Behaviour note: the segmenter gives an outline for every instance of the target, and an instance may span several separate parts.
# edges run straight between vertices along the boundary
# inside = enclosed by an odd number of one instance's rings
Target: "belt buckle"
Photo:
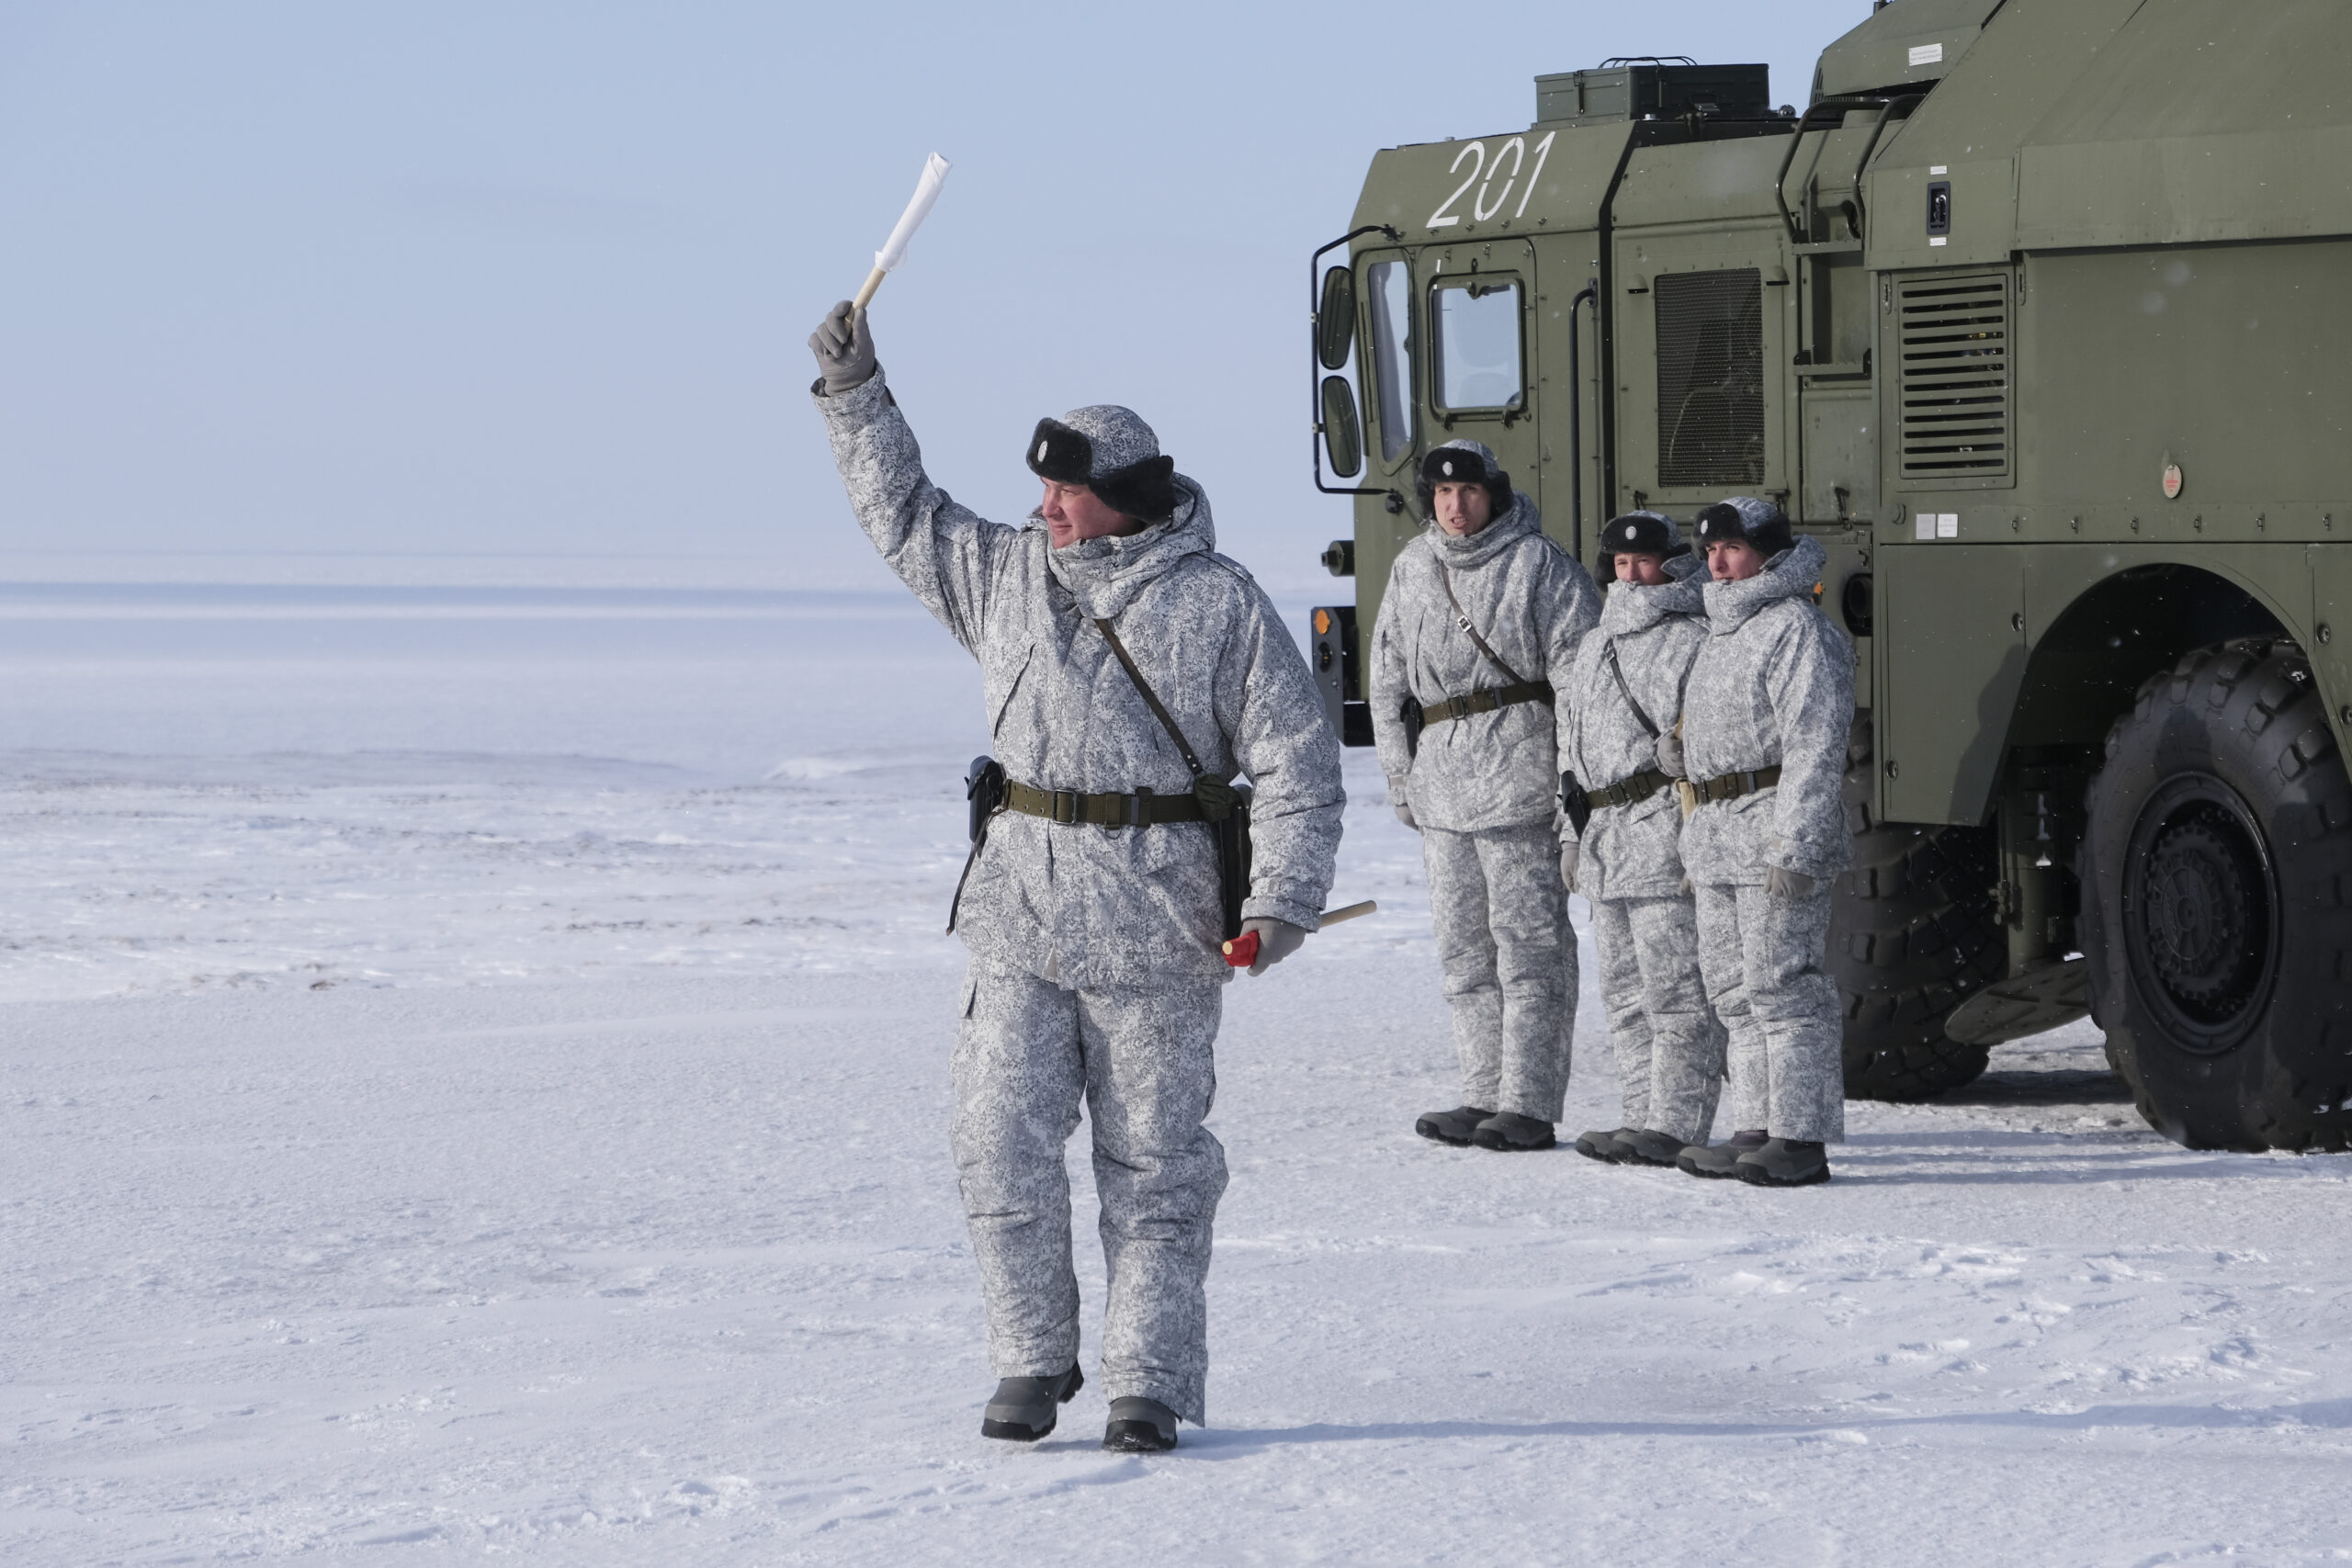
[[[1148,823],[1149,801],[1153,792],[1147,787],[1139,787],[1125,797],[1125,805],[1124,826],[1141,828]]]
[[[1075,824],[1078,819],[1078,792],[1056,790],[1053,794],[1051,820],[1058,824]]]

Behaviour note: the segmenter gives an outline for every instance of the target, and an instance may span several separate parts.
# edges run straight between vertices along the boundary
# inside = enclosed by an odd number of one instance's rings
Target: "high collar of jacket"
[[[1514,491],[1514,503],[1510,509],[1471,536],[1452,536],[1433,521],[1425,526],[1438,560],[1455,570],[1476,570],[1527,536],[1541,530],[1541,516],[1533,502],[1525,493]]]
[[[1081,613],[1091,618],[1116,618],[1140,590],[1188,556],[1215,551],[1216,540],[1210,507],[1204,491],[1196,482],[1179,473],[1172,480],[1185,498],[1170,517],[1133,535],[1100,536],[1046,551],[1050,571],[1072,595]],[[1033,513],[1032,527],[1045,527]]]
[[[1812,536],[1800,536],[1792,547],[1776,554],[1756,577],[1739,581],[1710,581],[1704,587],[1704,603],[1712,634],[1728,635],[1738,630],[1747,621],[1773,604],[1810,594],[1822,579],[1826,561],[1826,551]]]
[[[1693,555],[1669,557],[1662,565],[1670,581],[1652,586],[1617,581],[1610,585],[1600,616],[1600,628],[1609,635],[1630,635],[1645,630],[1673,615],[1694,615],[1705,614],[1704,592],[1708,582],[1702,565]]]

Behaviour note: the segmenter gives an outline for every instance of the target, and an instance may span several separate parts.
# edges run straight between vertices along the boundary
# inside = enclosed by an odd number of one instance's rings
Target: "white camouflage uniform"
[[[1440,569],[1445,568],[1463,610],[1483,637],[1522,680],[1551,682],[1560,701],[1569,695],[1568,663],[1577,637],[1599,619],[1599,595],[1584,568],[1541,531],[1539,512],[1526,494],[1515,493],[1513,505],[1474,535],[1456,538],[1432,524],[1396,558],[1374,630],[1369,706],[1392,801],[1408,802],[1422,836],[1437,942],[1463,1077],[1464,1105],[1556,1123],[1563,1111],[1578,987],[1577,952],[1555,844],[1557,774],[1554,708],[1532,701],[1428,726],[1411,756],[1398,709],[1408,693],[1426,705],[1510,682],[1460,627]],[[1490,470],[1494,454],[1472,442],[1447,444],[1477,452]]]
[[[1851,840],[1840,791],[1854,703],[1852,646],[1812,602],[1826,562],[1820,544],[1802,535],[1751,580],[1708,582],[1703,592],[1709,632],[1687,682],[1683,739],[1688,775],[1696,782],[1778,764],[1782,771],[1776,786],[1700,807],[1683,825],[1679,848],[1696,896],[1702,963],[1710,1001],[1729,1032],[1728,1073],[1733,1125],[1791,1140],[1834,1143],[1843,1138],[1842,1017],[1836,985],[1823,969],[1832,882],[1850,863]],[[1795,901],[1767,894],[1767,871],[1774,865],[1815,879],[1812,894]]]
[[[1101,1374],[1109,1396],[1153,1398],[1195,1424],[1204,1419],[1206,1275],[1214,1215],[1227,1178],[1221,1144],[1202,1123],[1211,1106],[1224,964],[1219,881],[1210,829],[1198,821],[1111,829],[1005,812],[995,818],[960,897],[956,928],[972,953],[954,1067],[957,1099],[952,1142],[989,1318],[992,1370],[1001,1377],[1053,1377],[1075,1364],[1080,1341],[1064,1153],[1082,1094],[1090,1114],[1109,1281]],[[1091,619],[1108,617],[1208,773],[1252,784],[1253,880],[1242,911],[1315,930],[1332,875],[1343,802],[1338,746],[1297,646],[1246,570],[1216,554],[1209,505],[1199,486],[1179,474],[1176,513],[1132,536],[1093,538],[1056,551],[1042,523],[1014,528],[984,521],[929,481],[912,434],[880,374],[847,392],[817,398],[855,515],[888,563],[981,665],[994,751],[1011,779],[1045,790],[1187,795],[1193,778]],[[1140,431],[1157,456],[1148,429],[1124,410],[1095,407],[1064,416],[1073,428]]]
[[[1602,996],[1617,1064],[1625,1128],[1666,1133],[1688,1145],[1706,1142],[1724,1074],[1724,1034],[1708,1005],[1699,962],[1697,916],[1679,851],[1681,814],[1678,794],[1668,786],[1631,806],[1595,807],[1577,843],[1577,886],[1590,905]],[[1599,626],[1579,643],[1569,682],[1579,700],[1563,706],[1559,725],[1561,763],[1586,789],[1598,790],[1657,767],[1656,740],[1627,702],[1605,660],[1612,643],[1627,686],[1658,731],[1671,735],[1683,711],[1685,677],[1707,632],[1702,600],[1706,576],[1696,558],[1686,554],[1664,561],[1672,581],[1654,587],[1622,581],[1609,584]]]

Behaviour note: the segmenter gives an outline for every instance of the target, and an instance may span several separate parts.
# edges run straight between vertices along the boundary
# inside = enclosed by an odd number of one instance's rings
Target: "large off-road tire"
[[[2192,1148],[2344,1150],[2352,1138],[2352,789],[2306,658],[2287,640],[2253,637],[2195,650],[2140,688],[2133,709],[2109,730],[2104,765],[2090,784],[2080,864],[2085,900],[2080,927],[2094,1018],[2106,1032],[2108,1054],[2152,1127]]]
[[[1869,715],[1862,714],[1850,733],[1844,788],[1849,819],[1854,830],[1854,864],[1835,885],[1826,963],[1844,1006],[1844,1074],[1849,1097],[1896,1100],[1919,1099],[1973,1081],[1986,1066],[1988,1049],[1952,1042],[1943,1031],[1949,1014],[2006,972],[2007,946],[1995,903],[1996,844],[1992,829],[1879,823],[1871,818],[1873,757]]]

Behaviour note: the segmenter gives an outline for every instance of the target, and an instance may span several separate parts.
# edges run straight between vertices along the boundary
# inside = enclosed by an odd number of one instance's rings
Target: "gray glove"
[[[1818,886],[1816,879],[1810,875],[1776,865],[1769,868],[1766,887],[1768,894],[1775,898],[1791,902],[1800,901],[1812,896]]]
[[[1560,854],[1560,874],[1564,885],[1570,893],[1576,891],[1580,846],[1577,840],[1571,839],[1562,840]]]
[[[1300,949],[1308,934],[1303,928],[1277,919],[1260,917],[1244,919],[1243,931],[1259,932],[1260,945],[1257,958],[1247,971],[1254,977]]]
[[[1669,733],[1659,737],[1656,745],[1656,757],[1657,768],[1670,778],[1687,778],[1683,744],[1679,735]]]
[[[1408,802],[1399,798],[1393,800],[1393,807],[1399,821],[1408,828],[1419,831],[1419,826]]]
[[[826,396],[840,396],[862,385],[875,374],[878,365],[865,310],[843,299],[830,310],[808,342],[820,367],[823,390]]]

